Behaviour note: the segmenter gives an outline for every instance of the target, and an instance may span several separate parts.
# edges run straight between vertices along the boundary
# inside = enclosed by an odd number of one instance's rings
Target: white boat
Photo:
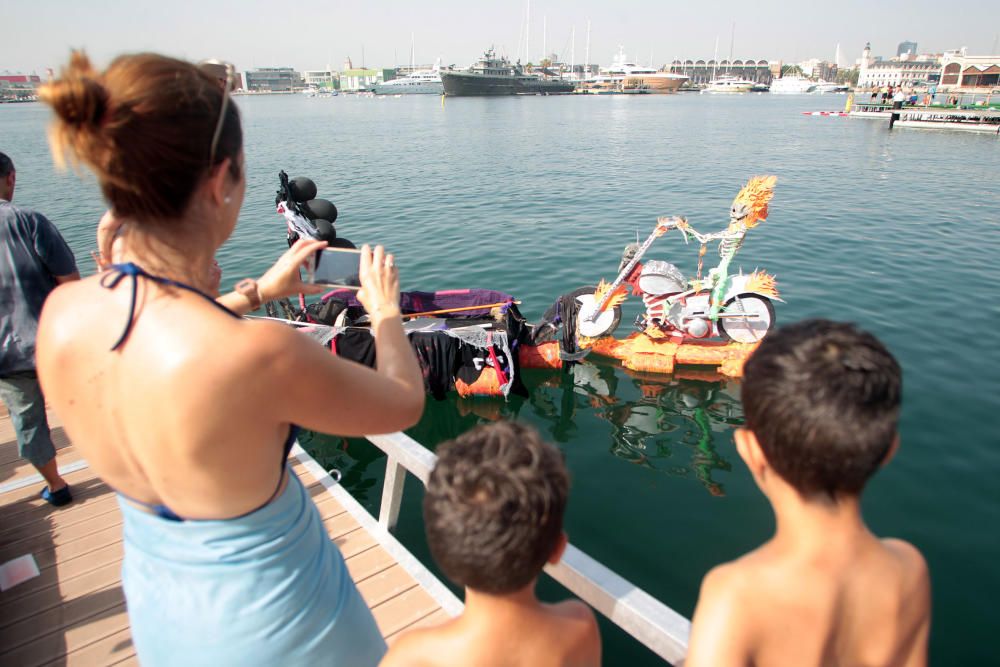
[[[845,84],[838,84],[834,82],[828,82],[821,79],[816,82],[814,90],[811,92],[818,93],[840,93],[849,91],[849,86]]]
[[[629,61],[621,46],[618,54],[614,59],[611,66],[602,70],[601,75],[596,80],[602,83],[610,84],[612,88],[617,88],[625,92],[673,93],[688,79],[688,76],[659,71],[654,68],[641,66]]]
[[[804,77],[798,76],[785,76],[772,81],[770,92],[776,94],[804,94],[813,92],[816,88],[816,83]]]
[[[328,88],[322,88],[311,86],[301,91],[302,94],[308,97],[334,97],[339,94],[336,90]]]
[[[707,93],[747,93],[751,91],[757,82],[730,76],[724,76],[713,80],[708,85],[702,92]]]
[[[376,84],[371,91],[379,95],[416,94],[443,94],[443,87],[439,68],[428,70],[421,70],[415,71],[403,77]]]

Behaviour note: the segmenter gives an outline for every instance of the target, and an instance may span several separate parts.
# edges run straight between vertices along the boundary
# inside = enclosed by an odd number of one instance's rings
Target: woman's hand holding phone
[[[303,238],[299,238],[258,281],[258,285],[262,300],[266,302],[297,294],[319,294],[328,289],[324,286],[305,283],[301,278],[300,269],[306,266],[308,262],[314,261],[314,257],[316,253],[327,247],[327,242]]]
[[[387,254],[382,246],[376,246],[373,251],[367,244],[361,248],[360,267],[360,276],[361,288],[357,293],[357,298],[368,313],[374,326],[378,321],[390,318],[399,317],[400,313],[399,303],[400,297],[398,269],[395,265],[393,254]]]

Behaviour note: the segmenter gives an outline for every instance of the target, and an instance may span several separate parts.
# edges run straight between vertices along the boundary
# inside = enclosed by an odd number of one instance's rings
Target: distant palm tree
[[[802,76],[803,72],[801,68],[797,65],[784,65],[781,71],[782,77],[787,76]]]

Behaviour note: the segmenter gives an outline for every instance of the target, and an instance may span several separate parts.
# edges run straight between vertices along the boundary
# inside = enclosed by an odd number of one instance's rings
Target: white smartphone
[[[360,249],[325,248],[315,254],[313,259],[306,268],[306,282],[356,289],[360,289]]]

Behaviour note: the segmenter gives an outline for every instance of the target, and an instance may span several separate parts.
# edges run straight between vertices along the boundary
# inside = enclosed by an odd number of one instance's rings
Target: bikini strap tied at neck
[[[107,289],[115,289],[122,280],[127,277],[131,277],[131,290],[128,320],[124,330],[115,344],[111,347],[111,351],[117,350],[127,339],[134,325],[137,300],[138,280],[140,276],[160,284],[175,287],[189,291],[203,297],[228,314],[235,317],[240,317],[218,302],[213,298],[196,288],[181,282],[151,274],[132,262],[120,264],[112,264],[107,272],[100,279],[100,285]]]

